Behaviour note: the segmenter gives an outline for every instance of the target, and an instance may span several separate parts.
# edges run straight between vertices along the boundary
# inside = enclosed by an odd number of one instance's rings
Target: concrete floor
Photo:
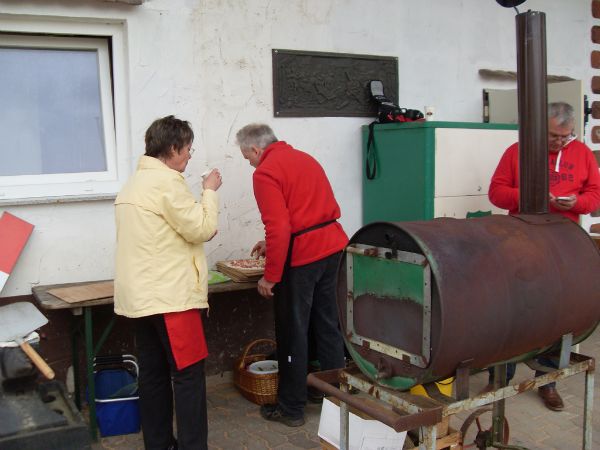
[[[267,422],[260,417],[257,406],[242,397],[231,382],[231,373],[208,378],[209,446],[212,450],[226,449],[316,449],[321,448],[317,434],[320,414],[320,405],[308,404],[306,412],[306,425],[298,428],[289,428],[280,424]],[[584,374],[579,374],[559,383],[558,388],[565,402],[565,411],[555,413],[545,408],[535,392],[526,392],[506,401],[507,415],[510,427],[510,444],[524,446],[531,449],[558,450],[581,449],[584,388]],[[106,449],[143,449],[141,434],[103,438],[93,446],[93,450]],[[598,359],[600,355],[600,329],[580,345],[580,352]],[[596,413],[593,419],[593,448],[600,448],[600,414]],[[487,372],[472,376],[472,391],[477,392],[487,383]],[[518,364],[515,382],[532,376],[531,370],[523,364]],[[450,426],[459,429],[468,413],[464,413],[451,418]],[[594,395],[594,405],[600,405],[600,381],[596,380]]]

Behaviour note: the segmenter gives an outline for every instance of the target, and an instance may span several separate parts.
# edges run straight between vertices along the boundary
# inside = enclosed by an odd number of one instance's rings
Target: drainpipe
[[[547,103],[547,77],[546,52],[545,13],[536,11],[529,11],[516,15],[517,43],[518,116],[519,120],[519,183],[520,189],[519,212],[523,214],[540,214],[548,212],[549,193],[548,178],[548,151],[547,128],[548,124]]]

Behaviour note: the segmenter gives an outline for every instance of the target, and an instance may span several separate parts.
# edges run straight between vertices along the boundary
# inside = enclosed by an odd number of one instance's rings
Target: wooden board
[[[114,293],[114,288],[113,281],[106,281],[61,288],[52,289],[47,292],[53,295],[68,303],[77,303],[90,300],[113,297]]]
[[[87,307],[113,304],[113,296],[109,297],[83,301],[76,303],[69,303],[54,295],[50,294],[52,290],[75,286],[89,285],[89,282],[70,283],[49,285],[43,285],[32,287],[32,294],[36,301],[42,309],[47,310],[70,309],[76,311],[82,307]],[[244,290],[255,290],[257,286],[257,282],[246,282],[248,283],[228,281],[227,282],[209,285],[208,290],[209,295],[241,291]]]
[[[250,276],[234,271],[230,271],[225,268],[218,267],[219,271],[230,278],[233,281],[238,283],[243,282],[256,282],[261,278],[262,274],[254,275]]]
[[[461,443],[461,435],[460,431],[450,429],[448,434],[446,436],[436,439],[436,450],[443,450],[447,449],[454,450],[458,450],[462,448]],[[418,449],[419,447],[411,446],[410,445],[403,447],[406,449]],[[409,440],[407,437],[407,441]]]
[[[219,261],[215,264],[218,271],[226,275],[236,282],[250,282],[259,280],[262,276],[264,272],[264,260],[248,259],[243,260],[237,260]],[[249,267],[235,267],[234,265],[239,262],[243,263],[247,263]]]

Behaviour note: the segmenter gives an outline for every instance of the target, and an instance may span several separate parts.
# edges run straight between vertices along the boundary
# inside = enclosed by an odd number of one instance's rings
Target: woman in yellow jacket
[[[116,198],[115,209],[117,232],[117,245],[114,306],[115,313],[134,319],[136,342],[140,370],[139,377],[140,412],[145,448],[153,450],[178,449],[207,449],[207,426],[204,360],[208,354],[202,325],[201,308],[207,308],[208,273],[203,244],[217,233],[218,201],[216,190],[221,186],[221,176],[216,168],[204,179],[201,202],[196,202],[182,175],[193,152],[192,145],[194,135],[189,123],[168,115],[153,122],[145,133],[145,155],[141,156],[135,174],[130,178]],[[177,424],[177,441],[173,435],[173,397]]]

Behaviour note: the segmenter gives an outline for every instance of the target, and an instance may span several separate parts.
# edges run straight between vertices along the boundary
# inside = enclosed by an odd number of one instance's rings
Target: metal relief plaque
[[[368,117],[377,115],[377,106],[370,96],[369,83],[372,79],[383,81],[385,95],[394,103],[398,104],[398,59],[394,57],[298,51],[274,49],[272,53],[273,69],[273,85],[274,113],[275,117]]]

